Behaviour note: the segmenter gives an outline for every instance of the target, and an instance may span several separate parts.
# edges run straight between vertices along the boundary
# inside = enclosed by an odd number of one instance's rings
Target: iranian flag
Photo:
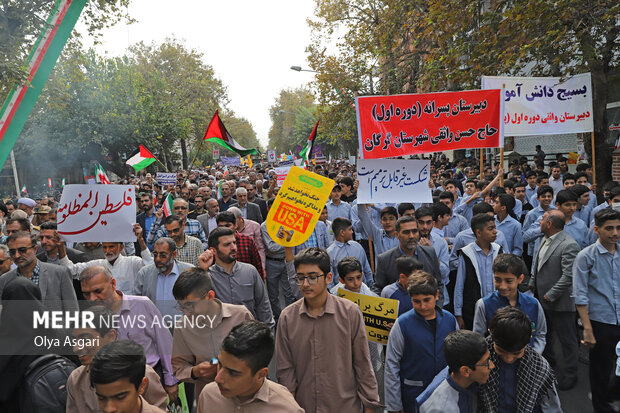
[[[304,160],[305,164],[308,165],[312,155],[312,151],[316,135],[319,122],[318,119],[310,135],[306,144],[300,153],[300,157]]]
[[[147,167],[153,163],[157,160],[155,156],[145,147],[143,145],[139,145],[139,150],[132,156],[127,160],[126,164],[131,166],[137,172]]]
[[[207,129],[203,139],[204,140],[217,144],[237,153],[241,156],[258,153],[256,149],[247,149],[236,142],[228,132],[225,127],[219,116],[218,111],[216,111]]]
[[[165,199],[162,206],[164,213],[166,217],[173,215],[173,200],[171,194],[169,193]]]
[[[95,169],[95,179],[97,183],[102,184],[110,184],[110,181],[106,173],[99,163]]]

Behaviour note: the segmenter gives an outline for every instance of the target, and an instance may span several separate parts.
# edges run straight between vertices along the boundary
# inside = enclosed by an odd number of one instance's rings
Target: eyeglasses
[[[483,367],[490,368],[490,365],[491,361],[490,357],[488,358],[487,358],[486,362],[481,363],[473,365],[475,370],[475,367]]]
[[[194,313],[195,306],[204,298],[203,296],[200,300],[188,301],[187,300],[184,304],[179,303],[174,306],[174,308],[181,312]]]
[[[302,286],[307,279],[309,285],[315,285],[318,281],[319,278],[325,276],[325,274],[310,273],[308,276],[301,276],[297,275],[297,285]]]
[[[22,247],[15,249],[9,249],[9,252],[10,256],[15,256],[18,251],[20,255],[23,255],[33,248],[32,246],[30,247]]]

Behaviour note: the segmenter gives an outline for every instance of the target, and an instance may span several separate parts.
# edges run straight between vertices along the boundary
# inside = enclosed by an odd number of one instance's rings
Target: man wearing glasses
[[[332,281],[330,258],[326,251],[314,247],[303,250],[295,256],[293,262],[296,280],[303,297],[283,310],[279,319],[276,341],[276,374],[279,382],[290,390],[299,404],[307,412],[330,412],[373,413],[381,407],[378,392],[378,387],[371,363],[362,312],[355,303],[330,294],[327,287]],[[291,272],[292,249],[286,247],[287,267]]]
[[[203,228],[201,224],[198,220],[188,218],[188,202],[181,198],[176,198],[173,202],[173,214],[181,218],[182,224],[181,226],[184,230],[184,234],[198,238],[202,243],[203,249],[207,249],[207,239]],[[161,208],[155,212],[156,219],[153,223],[147,238],[147,243],[152,244],[159,238],[170,236],[163,225],[164,213],[163,208]]]
[[[182,272],[175,283],[172,292],[178,303],[176,308],[183,313],[188,323],[181,323],[174,331],[172,354],[172,367],[176,378],[184,382],[195,383],[196,387],[195,395],[197,399],[205,385],[213,381],[217,373],[217,363],[216,358],[221,348],[222,341],[234,327],[244,321],[253,319],[252,315],[245,306],[224,303],[216,298],[212,280],[207,271],[199,268],[191,268]]]
[[[73,311],[78,311],[78,304],[75,292],[72,283],[72,278],[69,270],[61,266],[46,263],[39,261],[36,257],[36,248],[37,250],[36,238],[29,233],[25,232],[15,232],[7,238],[8,251],[11,259],[16,264],[17,268],[6,273],[0,279],[0,296],[5,285],[17,277],[23,277],[27,278],[40,287],[43,301],[53,301],[60,304],[59,308],[53,308],[54,310]]]

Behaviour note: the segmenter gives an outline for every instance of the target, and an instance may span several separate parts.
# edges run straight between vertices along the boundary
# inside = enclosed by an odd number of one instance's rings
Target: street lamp
[[[290,69],[299,72],[303,71],[306,72],[310,72],[319,74],[330,75],[337,75],[341,76],[348,75],[345,73],[334,73],[322,72],[309,69],[304,69],[300,66],[291,66]]]

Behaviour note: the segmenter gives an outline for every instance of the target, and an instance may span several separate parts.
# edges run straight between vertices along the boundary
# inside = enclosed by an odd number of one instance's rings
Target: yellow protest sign
[[[286,177],[270,210],[266,220],[266,228],[271,238],[280,245],[287,247],[298,246],[308,239],[313,231],[334,185],[334,181],[330,179],[295,166],[293,166]]]
[[[388,324],[394,323],[398,315],[398,300],[372,296],[356,293],[340,288],[337,293],[338,296],[349,300],[357,304],[362,311],[364,319],[368,340],[382,344],[387,344],[389,333]]]

